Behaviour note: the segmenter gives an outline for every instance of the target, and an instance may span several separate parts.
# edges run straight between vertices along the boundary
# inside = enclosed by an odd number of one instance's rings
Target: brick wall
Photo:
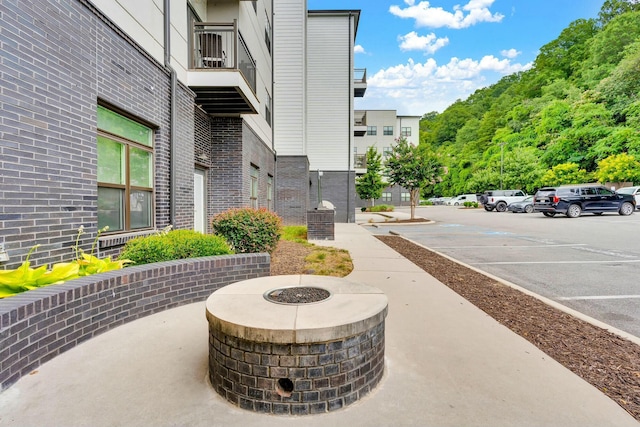
[[[322,199],[331,202],[335,207],[336,212],[335,217],[335,222],[342,223],[355,221],[355,198],[357,198],[355,191],[355,172],[337,171],[323,171],[323,175],[321,178],[321,187]],[[311,171],[309,178],[311,182],[310,193],[311,206],[316,207],[318,203],[318,175],[317,171]]]
[[[97,230],[97,187],[96,106],[99,99],[155,126],[155,224],[160,228],[169,224],[169,125],[170,75],[164,68],[107,20],[86,0],[62,0],[55,2],[31,0],[2,2],[0,20],[0,120],[0,243],[4,243],[12,259],[2,266],[13,268],[20,264],[35,242],[43,245],[30,257],[36,265],[64,261],[71,257],[77,228],[82,224],[87,232],[79,242],[88,251]],[[178,162],[182,170],[177,182],[179,188],[186,189],[177,211],[179,225],[188,226],[193,215],[188,189],[193,179],[193,154],[188,142],[193,134],[193,95],[187,88],[178,86],[177,101],[181,123],[178,134]]]
[[[53,285],[0,300],[0,390],[4,390],[19,379],[47,361],[89,339],[123,324],[157,312],[206,299],[216,290],[230,283],[270,275],[270,256],[266,254],[243,254],[198,258],[129,267],[124,269],[76,279],[60,285]]]
[[[309,166],[308,158],[305,156],[277,156],[277,173],[276,212],[282,217],[284,225],[306,225],[306,214],[310,207]]]

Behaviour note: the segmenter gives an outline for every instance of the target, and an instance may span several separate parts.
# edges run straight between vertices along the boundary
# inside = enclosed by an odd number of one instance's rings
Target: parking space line
[[[621,299],[640,299],[640,295],[605,295],[601,296],[586,296],[564,297],[560,297],[556,299],[563,301],[580,300],[598,300]]]
[[[561,247],[569,247],[586,246],[586,244],[558,244],[554,245],[550,244],[543,245],[522,245],[518,246],[512,245],[476,245],[454,246],[438,247],[434,246],[430,246],[430,248],[435,249],[448,249],[485,248],[503,248],[507,249],[518,248],[538,248]]]
[[[515,261],[493,262],[482,262],[474,263],[471,265],[504,265],[527,264],[605,264],[628,263],[639,263],[640,259],[636,259],[632,260],[618,260],[586,261]]]

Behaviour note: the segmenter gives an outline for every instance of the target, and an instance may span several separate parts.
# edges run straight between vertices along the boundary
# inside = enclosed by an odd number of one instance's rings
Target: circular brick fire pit
[[[387,312],[387,298],[381,291],[373,287],[333,277],[304,275],[265,277],[238,282],[214,292],[206,301],[206,312],[209,325],[209,373],[211,382],[216,392],[232,403],[244,409],[266,413],[300,415],[328,412],[342,408],[360,399],[378,384],[384,372],[384,322]]]

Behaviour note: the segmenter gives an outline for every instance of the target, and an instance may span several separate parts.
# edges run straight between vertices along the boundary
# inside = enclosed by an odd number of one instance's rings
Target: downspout
[[[176,208],[175,198],[177,193],[176,188],[176,177],[177,173],[176,168],[176,144],[175,140],[176,136],[175,128],[176,124],[176,94],[177,78],[175,70],[171,67],[170,34],[171,27],[170,14],[170,0],[164,0],[164,66],[170,71],[170,120],[169,139],[170,161],[170,187],[169,202],[170,206],[169,223],[175,226]]]
[[[347,218],[346,222],[349,223],[352,212],[350,179],[351,169],[351,161],[352,153],[351,140],[353,132],[352,126],[353,122],[352,111],[353,111],[352,102],[354,95],[354,85],[353,81],[354,75],[353,65],[352,61],[353,51],[351,35],[352,27],[352,22],[353,16],[351,10],[349,13],[349,56],[348,54],[349,61],[349,65],[348,69],[350,74],[349,78],[351,91],[348,94],[348,114],[350,123],[348,123],[348,137],[347,170]]]

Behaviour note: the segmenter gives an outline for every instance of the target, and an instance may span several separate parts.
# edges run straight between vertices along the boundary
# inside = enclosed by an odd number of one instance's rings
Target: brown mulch
[[[293,241],[280,240],[271,256],[271,275],[305,274],[309,272],[304,270],[306,265],[305,258],[312,252],[312,248],[301,243],[291,242]]]
[[[597,388],[616,402],[640,422],[640,346],[634,343],[549,306],[541,301],[437,254],[398,236],[376,236],[376,237],[505,326],[525,338],[551,357]]]

